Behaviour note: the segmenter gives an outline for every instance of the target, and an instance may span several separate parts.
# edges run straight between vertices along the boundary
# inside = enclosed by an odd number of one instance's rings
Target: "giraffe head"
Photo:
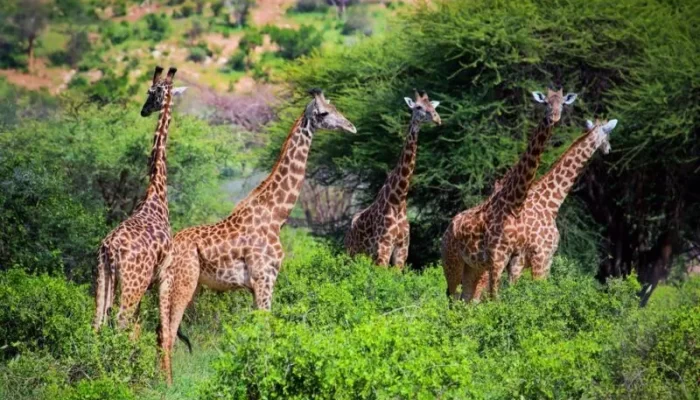
[[[564,96],[562,88],[557,91],[554,91],[548,88],[546,97],[542,92],[537,91],[531,92],[536,102],[546,104],[546,117],[550,124],[554,124],[559,122],[564,105],[571,105],[575,100],[578,94],[574,93],[568,93]]]
[[[354,125],[341,114],[325,97],[321,89],[313,88],[307,92],[313,96],[313,100],[306,105],[305,114],[306,118],[314,128],[329,130],[342,130],[351,133],[356,133],[356,129]]]
[[[422,96],[418,91],[414,89],[415,93],[415,100],[408,97],[403,98],[412,111],[412,120],[413,120],[419,123],[428,122],[432,122],[437,125],[441,125],[441,119],[435,109],[440,103],[437,101],[430,101],[425,91]]]
[[[609,135],[611,131],[615,128],[618,121],[615,119],[609,121],[605,120],[600,120],[596,119],[595,123],[589,120],[586,121],[586,126],[589,132],[593,130],[593,135],[595,135],[596,148],[600,148],[603,154],[608,154],[611,148],[609,141]]]
[[[165,106],[166,94],[167,90],[170,90],[173,96],[183,93],[188,87],[184,87],[172,88],[172,80],[177,70],[176,68],[172,67],[169,69],[165,78],[161,79],[163,68],[158,65],[155,69],[151,85],[147,93],[147,98],[141,110],[141,116],[146,117],[157,111],[159,111]]]

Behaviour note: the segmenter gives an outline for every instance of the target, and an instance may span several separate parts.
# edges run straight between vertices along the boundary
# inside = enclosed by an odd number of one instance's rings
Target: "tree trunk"
[[[35,38],[33,37],[29,37],[28,40],[28,69],[30,74],[33,73],[34,61],[34,44]]]

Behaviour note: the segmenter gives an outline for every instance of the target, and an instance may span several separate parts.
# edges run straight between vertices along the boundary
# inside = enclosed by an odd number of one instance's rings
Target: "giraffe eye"
[[[319,114],[320,117],[325,117],[329,115],[329,112],[322,112],[320,113]]]

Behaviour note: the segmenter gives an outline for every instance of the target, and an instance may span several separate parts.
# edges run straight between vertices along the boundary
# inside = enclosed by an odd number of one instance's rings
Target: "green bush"
[[[263,32],[269,34],[273,42],[277,43],[280,48],[279,51],[280,56],[290,60],[309,55],[315,49],[321,46],[323,38],[322,32],[318,31],[314,26],[308,25],[302,25],[298,30],[287,28],[279,28],[275,26],[267,26]]]
[[[179,18],[188,18],[194,14],[195,9],[193,5],[189,4],[184,4],[180,9],[180,11],[178,15]]]
[[[660,313],[666,307],[638,308],[636,279],[612,280],[604,287],[562,258],[556,258],[551,279],[537,282],[525,277],[517,285],[505,287],[499,299],[478,305],[450,304],[444,295],[444,279],[440,268],[428,268],[422,273],[403,273],[375,267],[366,259],[351,260],[302,234],[285,231],[287,257],[275,289],[272,313],[245,313],[251,302],[249,295],[229,298],[222,356],[215,363],[216,375],[202,390],[203,398],[331,398],[336,399],[381,398],[605,398],[621,396],[631,386],[638,398],[693,398],[699,394],[692,382],[698,366],[700,279],[681,288],[682,300],[673,300],[677,311],[670,316]],[[652,351],[636,342],[641,339],[654,344]],[[642,381],[630,381],[637,371],[643,369]],[[211,298],[206,298],[204,308],[210,307]]]
[[[246,53],[238,49],[231,55],[228,61],[228,64],[231,69],[235,71],[245,71],[246,67],[246,60],[247,56]]]
[[[87,207],[81,203],[81,199],[68,189],[68,183],[64,180],[60,171],[49,169],[32,160],[4,159],[0,157],[0,252],[0,270],[15,266],[19,266],[36,273],[64,274],[73,279],[83,281],[88,279],[96,260],[95,251],[100,239],[107,232],[102,209]]]
[[[114,45],[118,45],[124,42],[130,38],[132,33],[132,29],[125,20],[120,23],[105,22],[105,24],[100,26],[100,32],[104,38]]]
[[[160,42],[168,37],[172,30],[169,18],[166,14],[147,14],[145,18],[146,28],[142,33],[142,39],[149,40],[155,42]]]
[[[296,4],[294,8],[290,9],[300,13],[317,12],[326,12],[329,7],[325,0],[297,0]]]
[[[22,89],[9,83],[4,77],[0,77],[0,131],[4,131],[13,127],[25,120],[41,118],[39,119],[51,120],[58,109],[58,100],[50,95],[47,91],[43,90],[39,91]]]
[[[206,43],[201,42],[196,45],[190,48],[190,53],[188,59],[195,62],[202,62],[208,57],[213,56],[213,52],[207,47]]]
[[[83,105],[73,113],[42,122],[27,121],[0,134],[0,174],[4,187],[0,192],[0,269],[6,269],[14,265],[39,272],[65,272],[69,278],[82,282],[90,281],[98,243],[112,227],[128,216],[145,191],[147,163],[156,122],[154,118],[145,119],[139,115],[139,107]],[[170,217],[174,229],[215,220],[229,212],[231,207],[224,199],[219,187],[219,168],[242,169],[235,150],[244,145],[225,126],[211,127],[201,120],[183,115],[174,115],[177,124],[172,124],[168,146],[168,185]]]
[[[60,394],[60,398],[68,400],[102,400],[106,399],[115,400],[132,400],[136,399],[127,385],[122,383],[116,382],[111,379],[99,379],[97,380],[82,380],[74,388],[72,387],[65,390]]]
[[[5,393],[11,398],[26,398],[51,397],[52,392],[60,398],[102,398],[100,393],[110,393],[121,398],[129,398],[127,386],[140,387],[150,383],[156,378],[156,339],[151,326],[142,333],[138,340],[130,339],[128,331],[117,332],[108,327],[102,329],[99,334],[95,333],[91,325],[94,309],[94,299],[89,295],[87,286],[78,286],[67,282],[62,278],[53,278],[46,276],[31,276],[19,270],[0,272],[0,300],[4,305],[0,311],[0,360],[6,361],[0,364],[0,394]]]

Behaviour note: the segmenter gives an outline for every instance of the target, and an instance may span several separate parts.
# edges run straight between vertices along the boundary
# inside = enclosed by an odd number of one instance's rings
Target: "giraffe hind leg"
[[[107,255],[104,246],[100,246],[98,258],[95,301],[95,315],[93,323],[93,328],[98,331],[104,322],[104,316],[107,302],[108,270],[107,272],[108,264]]]

